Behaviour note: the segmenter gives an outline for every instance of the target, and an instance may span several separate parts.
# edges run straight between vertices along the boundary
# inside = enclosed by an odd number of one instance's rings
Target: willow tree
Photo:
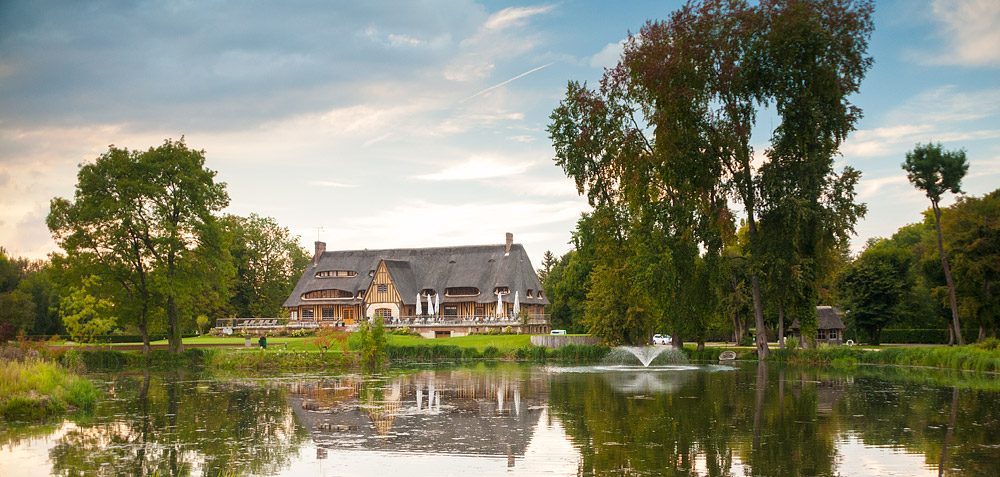
[[[760,360],[767,354],[760,276],[767,272],[768,256],[763,250],[758,221],[765,212],[776,211],[809,220],[794,225],[812,235],[802,240],[803,247],[818,248],[822,230],[850,231],[859,210],[842,209],[833,215],[809,204],[808,210],[791,209],[790,198],[800,194],[807,204],[824,200],[824,194],[837,194],[836,203],[853,202],[853,185],[858,175],[849,169],[838,177],[832,169],[832,157],[861,114],[847,101],[872,63],[865,53],[872,28],[870,1],[766,0],[752,7],[742,0],[708,0],[684,5],[666,21],[649,23],[627,39],[619,64],[606,72],[597,91],[571,81],[565,98],[553,113],[549,130],[556,152],[556,161],[596,206],[611,202],[629,211],[637,227],[631,232],[657,234],[665,241],[685,240],[716,257],[732,229],[734,213],[727,207],[730,200],[740,205],[747,224],[747,254]],[[771,168],[756,167],[750,138],[759,108],[773,104],[781,120],[766,155]],[[660,309],[671,309],[671,303],[660,303]]]

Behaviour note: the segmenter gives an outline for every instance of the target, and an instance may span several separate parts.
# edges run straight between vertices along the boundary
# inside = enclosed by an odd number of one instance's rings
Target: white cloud
[[[625,39],[616,42],[607,44],[602,50],[590,57],[589,62],[589,66],[596,68],[612,68],[617,64],[624,50]]]
[[[340,188],[355,188],[359,186],[356,184],[351,184],[332,181],[323,181],[315,180],[313,181],[309,181],[308,184],[325,187]]]
[[[487,157],[472,157],[463,162],[449,166],[437,172],[414,176],[417,179],[431,181],[453,181],[487,179],[509,176],[524,173],[532,164],[528,162],[515,162],[503,159]]]
[[[518,142],[525,143],[530,143],[535,141],[536,139],[535,137],[528,135],[517,135],[513,136],[508,136],[507,139]]]
[[[415,46],[419,45],[423,43],[422,41],[412,37],[405,35],[393,34],[389,34],[388,37],[389,43],[393,46]]]
[[[526,19],[532,16],[550,11],[554,6],[545,6],[541,7],[510,7],[493,14],[486,21],[483,26],[487,30],[499,30],[515,26],[520,26],[524,24]]]
[[[934,17],[943,23],[943,30],[941,34],[949,44],[950,50],[929,59],[932,64],[976,66],[1000,66],[1000,2],[993,0],[935,0],[933,6]]]

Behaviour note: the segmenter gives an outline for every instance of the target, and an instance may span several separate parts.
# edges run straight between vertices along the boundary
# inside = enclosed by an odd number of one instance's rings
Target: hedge
[[[882,343],[930,344],[948,344],[948,329],[886,329],[882,331],[880,338]],[[974,342],[978,337],[978,330],[973,330],[966,329],[962,332],[967,343]],[[862,333],[858,335],[863,339],[868,337]]]

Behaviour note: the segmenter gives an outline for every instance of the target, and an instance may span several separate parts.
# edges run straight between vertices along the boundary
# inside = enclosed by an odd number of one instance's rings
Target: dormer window
[[[528,298],[532,298],[533,296],[533,291],[532,289],[528,289],[526,293],[526,297]]]
[[[537,294],[537,298],[542,299],[543,297],[543,291],[541,290],[539,290]]]
[[[432,296],[436,295],[436,291],[433,289],[429,288],[421,290],[421,295],[424,296]]]
[[[494,294],[501,294],[501,295],[510,293],[509,287],[496,287],[494,291]]]
[[[316,277],[319,278],[349,277],[354,277],[358,274],[354,271],[350,270],[327,270],[323,271],[317,272]]]
[[[450,287],[445,289],[445,296],[450,297],[457,297],[478,296],[480,293],[479,289],[475,287]]]

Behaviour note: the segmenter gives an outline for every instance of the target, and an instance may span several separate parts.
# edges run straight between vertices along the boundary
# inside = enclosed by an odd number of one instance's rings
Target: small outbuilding
[[[825,343],[831,345],[839,345],[843,344],[843,337],[845,326],[841,318],[842,312],[837,308],[830,306],[825,306],[821,305],[816,307],[817,315],[817,325],[816,344]],[[799,321],[797,317],[790,328],[797,339],[801,342],[802,338]]]

